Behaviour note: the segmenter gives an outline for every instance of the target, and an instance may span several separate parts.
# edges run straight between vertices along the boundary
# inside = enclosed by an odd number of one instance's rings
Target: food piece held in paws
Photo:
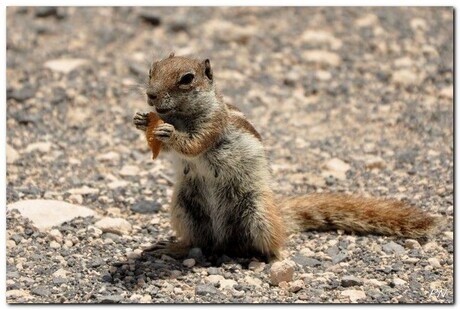
[[[148,126],[146,132],[146,136],[148,144],[152,151],[152,159],[156,159],[160,152],[162,147],[162,142],[156,139],[155,140],[154,132],[155,128],[164,123],[156,113],[152,112],[151,111],[148,115],[148,119],[149,121]]]

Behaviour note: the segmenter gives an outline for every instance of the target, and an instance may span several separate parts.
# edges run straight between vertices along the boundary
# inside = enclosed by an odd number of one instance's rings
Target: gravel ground
[[[71,218],[54,224],[54,212],[68,213],[57,207],[45,214],[43,227],[13,208],[8,208],[6,234],[7,257],[6,298],[8,303],[303,303],[453,303],[453,10],[449,8],[114,8],[29,8],[7,7],[7,204],[22,201],[33,208],[38,202],[31,199],[63,201],[95,211],[96,216]],[[299,233],[291,236],[285,254],[293,275],[275,286],[271,280],[272,265],[221,256],[219,265],[211,265],[198,249],[191,251],[189,260],[177,261],[165,256],[160,259],[141,254],[152,243],[172,237],[168,214],[172,175],[171,163],[163,156],[153,162],[143,134],[135,130],[131,121],[134,112],[149,110],[141,90],[152,58],[166,57],[173,49],[177,54],[211,58],[217,83],[226,101],[241,108],[262,135],[274,170],[276,193],[286,195],[327,191],[400,198],[447,219],[440,232],[428,240],[407,240],[390,237],[349,235],[340,231]]]

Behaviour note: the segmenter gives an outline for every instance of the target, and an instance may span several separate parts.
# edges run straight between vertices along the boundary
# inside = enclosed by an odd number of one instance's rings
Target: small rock
[[[339,55],[335,53],[325,50],[307,50],[302,53],[302,58],[307,62],[308,62],[324,66],[329,66],[336,67],[340,65],[341,63],[341,59]]]
[[[220,293],[218,291],[212,284],[205,284],[203,285],[197,285],[195,289],[195,294],[204,296],[205,295],[209,295],[213,296]]]
[[[7,164],[12,164],[17,160],[20,158],[19,154],[14,148],[7,144],[6,147],[6,160]]]
[[[446,87],[442,89],[441,88],[440,94],[439,92],[441,98],[453,99],[453,85]]]
[[[16,209],[25,217],[32,221],[35,227],[36,227],[41,231],[45,231],[54,226],[58,226],[65,222],[67,222],[77,217],[95,216],[96,214],[94,211],[88,208],[60,201],[52,200],[41,200],[26,200],[20,201],[7,205],[7,209]]]
[[[322,265],[320,264],[322,263],[318,260],[313,258],[307,257],[301,254],[296,254],[292,259],[293,261],[301,266],[305,267],[306,266],[313,267]]]
[[[6,241],[6,247],[9,248],[14,248],[16,246],[16,242],[13,240],[10,239]]]
[[[207,270],[208,274],[211,275],[219,275],[220,273],[219,268],[213,267],[209,267]]]
[[[415,18],[410,21],[410,25],[413,30],[421,30],[423,31],[427,29],[427,24],[425,20],[420,18]]]
[[[244,279],[244,282],[249,285],[252,285],[257,287],[261,287],[263,282],[260,279],[248,276],[247,275]]]
[[[344,261],[348,258],[348,254],[344,251],[340,251],[339,253],[331,257],[332,258],[332,262],[333,264],[337,264]]]
[[[395,286],[405,285],[407,282],[399,278],[395,277],[392,281],[392,285]]]
[[[129,182],[122,180],[116,180],[118,181],[114,181],[108,184],[107,185],[109,189],[116,189],[121,187],[125,187],[129,185]]]
[[[102,296],[98,298],[99,303],[105,304],[109,304],[120,303],[123,299],[123,297],[119,295],[111,295],[107,296]]]
[[[65,278],[63,279],[67,278],[67,274],[68,272],[64,269],[60,268],[62,269],[58,269],[55,273],[54,271],[53,276],[55,278]]]
[[[367,282],[365,283],[371,284],[371,285],[380,287],[381,286],[386,285],[386,282],[380,281],[376,279],[369,279],[365,281]]]
[[[102,230],[104,232],[112,233],[120,235],[127,234],[130,232],[132,228],[130,223],[124,219],[120,218],[110,218],[106,217],[102,219],[95,223],[95,226]]]
[[[361,28],[362,27],[367,27],[371,26],[376,25],[378,24],[379,20],[377,16],[373,14],[368,14],[356,20],[355,23],[356,26]]]
[[[61,246],[59,243],[53,240],[54,241],[49,242],[51,243],[49,244],[51,248],[55,249],[59,249]]]
[[[409,249],[420,249],[421,247],[421,246],[417,240],[411,239],[406,239],[405,242],[405,247],[407,247]]]
[[[346,178],[346,173],[349,169],[350,171],[351,166],[343,161],[337,158],[333,158],[329,160],[323,165],[323,169],[325,169],[326,170],[322,172],[322,175],[326,177],[330,175],[331,175],[335,177],[340,180],[345,180]]]
[[[218,19],[214,19],[207,22],[206,30],[209,36],[213,36],[216,40],[227,43],[230,42],[235,42],[239,44],[247,44],[251,38],[257,34],[257,28],[247,25],[243,27],[225,20]]]
[[[48,234],[52,240],[53,240],[60,243],[63,239],[62,233],[58,230],[57,229],[53,229],[49,231]]]
[[[296,280],[296,281],[291,282],[289,286],[289,291],[295,293],[296,293],[302,289],[305,285],[304,281],[300,280]]]
[[[151,214],[156,213],[161,209],[161,205],[159,202],[155,201],[142,200],[137,202],[131,207],[132,211],[137,213],[144,214]]]
[[[22,88],[18,89],[13,89],[11,92],[7,92],[7,99],[13,99],[19,102],[23,102],[35,96],[36,90],[33,86],[29,84],[25,84]]]
[[[33,288],[31,291],[32,294],[37,295],[43,297],[48,297],[51,293],[52,292],[48,289],[40,286],[39,287]]]
[[[99,193],[99,189],[95,188],[91,188],[87,186],[84,186],[80,188],[75,188],[67,190],[67,192],[73,195],[82,195],[97,194]]]
[[[191,268],[191,267],[195,266],[196,263],[195,259],[191,258],[187,259],[186,258],[183,262],[183,265],[189,268]]]
[[[432,258],[428,258],[428,261],[433,268],[441,268],[441,265],[438,259],[433,257]]]
[[[29,144],[25,150],[26,153],[29,153],[34,151],[38,151],[41,153],[47,153],[51,150],[52,144],[49,142],[38,142],[30,144]]]
[[[251,261],[248,266],[249,270],[251,270],[257,273],[262,272],[264,269],[266,264],[264,262],[252,261]]]
[[[52,70],[53,71],[62,73],[67,74],[82,66],[89,64],[88,60],[84,59],[67,59],[63,58],[65,59],[56,59],[45,62],[44,66]]]
[[[277,285],[281,282],[284,281],[288,282],[292,281],[293,276],[294,272],[295,263],[293,261],[289,260],[285,260],[273,263],[270,269],[270,276],[271,282],[273,285]]]
[[[393,73],[392,79],[395,84],[401,86],[405,86],[414,85],[418,83],[419,79],[416,73],[413,72],[407,69],[402,69]]]
[[[120,156],[118,153],[111,151],[110,152],[96,156],[96,160],[104,162],[118,162],[120,158]]]
[[[404,253],[405,252],[404,247],[392,241],[382,246],[382,249],[385,253],[390,254],[397,254],[399,255]]]
[[[366,168],[371,169],[383,169],[385,166],[385,162],[381,157],[369,155],[370,156],[367,156],[365,160],[365,164]]]
[[[120,175],[123,176],[138,176],[140,172],[140,170],[138,166],[132,165],[126,165],[122,167],[122,168],[119,172]]]
[[[70,195],[69,198],[68,198],[71,203],[75,203],[80,205],[83,204],[83,196],[78,194],[72,194],[74,195]]]
[[[342,292],[341,291],[341,295],[349,297],[350,301],[354,303],[361,299],[365,299],[366,297],[366,293],[360,290],[346,290]]]
[[[335,37],[330,33],[325,31],[317,30],[306,30],[301,36],[300,40],[308,44],[319,45],[324,45],[327,47],[329,47],[334,50],[339,49],[342,45],[342,41],[339,39]]]
[[[453,240],[453,232],[449,231],[451,232],[444,232],[444,234],[448,239]]]
[[[361,286],[363,283],[364,282],[360,279],[354,276],[344,276],[341,281],[341,286],[346,287],[357,286]]]
[[[230,279],[224,279],[219,281],[220,287],[220,288],[225,289],[232,289],[234,285],[235,285],[239,284],[235,281]]]
[[[224,280],[224,277],[220,275],[210,275],[206,277],[206,279],[209,283],[216,284],[220,282],[222,280]]]

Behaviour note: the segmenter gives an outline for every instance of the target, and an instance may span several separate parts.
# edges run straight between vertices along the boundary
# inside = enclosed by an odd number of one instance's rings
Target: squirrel
[[[186,257],[190,248],[199,247],[205,254],[214,255],[228,254],[237,257],[261,257],[267,261],[281,259],[281,252],[289,234],[301,230],[317,230],[340,229],[347,232],[379,234],[415,238],[426,237],[438,224],[438,218],[398,200],[360,197],[353,195],[330,193],[315,193],[299,197],[276,199],[270,185],[272,177],[261,136],[237,107],[223,102],[222,96],[218,93],[210,61],[176,56],[172,53],[166,58],[152,63],[149,72],[148,86],[146,90],[147,102],[163,121],[149,133],[162,143],[162,151],[172,154],[176,176],[171,205],[171,225],[176,234],[177,241],[159,243],[151,250],[158,255],[166,254],[175,258]],[[136,128],[145,132],[149,126],[149,113],[137,112],[132,119]]]

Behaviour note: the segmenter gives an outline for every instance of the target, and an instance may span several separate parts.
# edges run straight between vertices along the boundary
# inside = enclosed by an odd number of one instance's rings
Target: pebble
[[[430,257],[432,258],[428,258],[428,261],[433,268],[441,268],[441,265],[438,259],[434,257]]]
[[[49,244],[51,248],[55,249],[59,249],[61,246],[59,243],[53,240],[54,241],[49,242],[51,243]]]
[[[358,290],[346,290],[342,292],[341,291],[341,295],[349,297],[350,301],[353,303],[357,302],[358,300],[365,299],[366,297],[366,295],[364,291]]]
[[[355,25],[358,27],[367,27],[376,25],[380,22],[379,21],[378,17],[374,14],[367,14],[359,18],[355,21]]]
[[[342,41],[334,36],[332,33],[326,31],[316,30],[306,30],[301,36],[301,41],[308,44],[319,45],[325,45],[330,48],[334,50],[339,49],[342,45]]]
[[[140,168],[138,166],[132,165],[126,165],[122,167],[122,168],[119,172],[120,175],[123,176],[138,176],[140,172]]]
[[[293,261],[301,266],[305,267],[306,266],[311,267],[320,266],[321,264],[322,263],[318,260],[313,258],[307,257],[301,254],[296,254],[293,258],[292,256],[292,261]]]
[[[302,289],[303,289],[305,285],[304,281],[300,280],[296,280],[292,282],[291,282],[289,286],[289,291],[295,293],[296,293]]]
[[[248,268],[253,271],[257,273],[259,273],[263,271],[265,267],[266,264],[264,262],[252,261],[249,264]]]
[[[62,233],[58,230],[57,229],[53,229],[49,231],[48,234],[52,240],[53,240],[60,243],[63,239],[63,237]]]
[[[339,55],[333,52],[332,52],[325,50],[307,50],[302,53],[302,55],[303,59],[307,62],[313,63],[322,66],[327,66],[336,67],[340,65],[341,63],[341,59]]]
[[[270,276],[271,282],[273,285],[277,285],[281,282],[284,281],[288,282],[292,281],[293,276],[294,272],[295,263],[293,261],[289,260],[282,260],[284,261],[280,261],[273,263],[270,269]]]
[[[407,283],[406,281],[396,277],[392,280],[392,284],[395,286],[399,286],[404,285]]]
[[[120,155],[117,153],[113,151],[110,151],[110,152],[98,155],[96,158],[97,161],[106,162],[118,162],[120,159]]]
[[[360,279],[354,276],[344,276],[341,281],[341,286],[346,287],[357,286],[361,286],[363,283],[364,282]]]
[[[83,202],[84,200],[82,195],[78,194],[73,194],[74,195],[70,195],[68,198],[71,203],[79,204],[79,205],[83,204]]]
[[[13,240],[10,239],[6,241],[6,247],[9,248],[14,248],[16,246],[16,242]]]
[[[125,187],[129,185],[129,182],[124,180],[116,180],[118,181],[109,182],[111,183],[107,184],[108,188],[111,189],[116,189],[121,187]]]
[[[69,193],[73,195],[84,195],[97,194],[99,193],[99,189],[95,188],[93,188],[86,186],[84,186],[80,188],[75,188],[67,190],[67,193]]]
[[[418,84],[419,80],[418,75],[415,73],[407,69],[402,69],[394,72],[392,77],[393,81],[396,85],[403,86],[408,86]]]
[[[64,269],[61,268],[59,269],[53,273],[53,277],[56,278],[63,278],[63,279],[67,278],[68,271],[67,271]]]
[[[346,172],[351,169],[351,166],[340,159],[336,158],[333,158],[329,160],[323,165],[324,172],[323,170],[322,175],[326,177],[330,175],[334,176],[335,177],[340,180],[345,180],[346,178]]]
[[[73,59],[69,58],[69,59],[64,58],[62,59],[56,59],[50,60],[44,63],[45,67],[50,69],[53,71],[61,73],[68,74],[78,68],[89,64],[89,61],[86,59],[77,59],[79,58]]]
[[[260,279],[249,276],[247,276],[244,278],[244,282],[249,285],[253,285],[257,287],[261,287],[263,282]]]
[[[7,99],[13,99],[19,102],[23,102],[29,99],[34,97],[36,93],[36,88],[31,85],[27,83],[23,87],[19,89],[15,89],[10,92],[7,92]]]
[[[191,268],[191,267],[195,266],[196,263],[195,259],[191,258],[187,259],[186,258],[183,262],[183,265],[189,268]]]
[[[32,143],[27,146],[25,150],[25,153],[29,153],[32,152],[37,151],[41,153],[47,153],[51,150],[52,144],[49,142],[35,142],[37,143]]]
[[[198,295],[209,295],[213,296],[219,293],[217,289],[211,284],[200,284],[202,285],[197,285],[195,289],[195,294]]]
[[[331,257],[332,258],[332,262],[333,264],[337,264],[344,261],[348,258],[348,254],[344,251],[340,251],[339,253]]]
[[[111,218],[105,217],[95,223],[95,226],[100,229],[105,233],[112,233],[120,235],[128,234],[132,229],[132,227],[130,223],[126,220],[122,218]]]
[[[369,155],[370,156],[367,156],[365,160],[365,164],[366,168],[371,169],[381,169],[385,168],[385,162],[381,157]]]
[[[155,201],[142,200],[137,202],[131,207],[132,211],[137,213],[144,214],[151,214],[156,213],[160,210],[162,205],[159,202]]]
[[[220,288],[225,289],[232,289],[235,285],[239,284],[235,281],[230,279],[224,279],[219,281],[220,287]]]
[[[211,283],[214,284],[216,284],[220,282],[220,281],[226,279],[221,275],[210,275],[206,277],[206,280]]]
[[[38,199],[36,200],[24,200],[15,202],[7,205],[7,209],[11,210],[14,209],[19,211],[22,216],[27,218],[33,222],[33,225],[41,231],[47,231],[52,227],[61,225],[62,223],[70,221],[75,218],[80,217],[96,216],[95,212],[87,207],[75,205],[61,201],[51,200],[42,200]]]
[[[404,247],[392,241],[388,243],[383,245],[382,248],[383,251],[388,254],[397,254],[399,255],[404,253],[405,252]]]
[[[18,152],[11,146],[8,143],[6,146],[6,160],[7,164],[12,164],[17,160],[18,160],[20,156]]]
[[[218,19],[214,19],[207,22],[207,25],[205,31],[208,32],[210,36],[214,36],[218,41],[225,42],[234,42],[240,44],[247,44],[250,39],[257,34],[257,29],[248,25],[242,26],[232,23],[228,21]]]
[[[421,247],[420,243],[416,240],[412,239],[406,239],[405,242],[405,247],[409,249],[420,249]]]
[[[439,94],[441,98],[452,99],[453,99],[453,87],[452,85],[441,89]]]

